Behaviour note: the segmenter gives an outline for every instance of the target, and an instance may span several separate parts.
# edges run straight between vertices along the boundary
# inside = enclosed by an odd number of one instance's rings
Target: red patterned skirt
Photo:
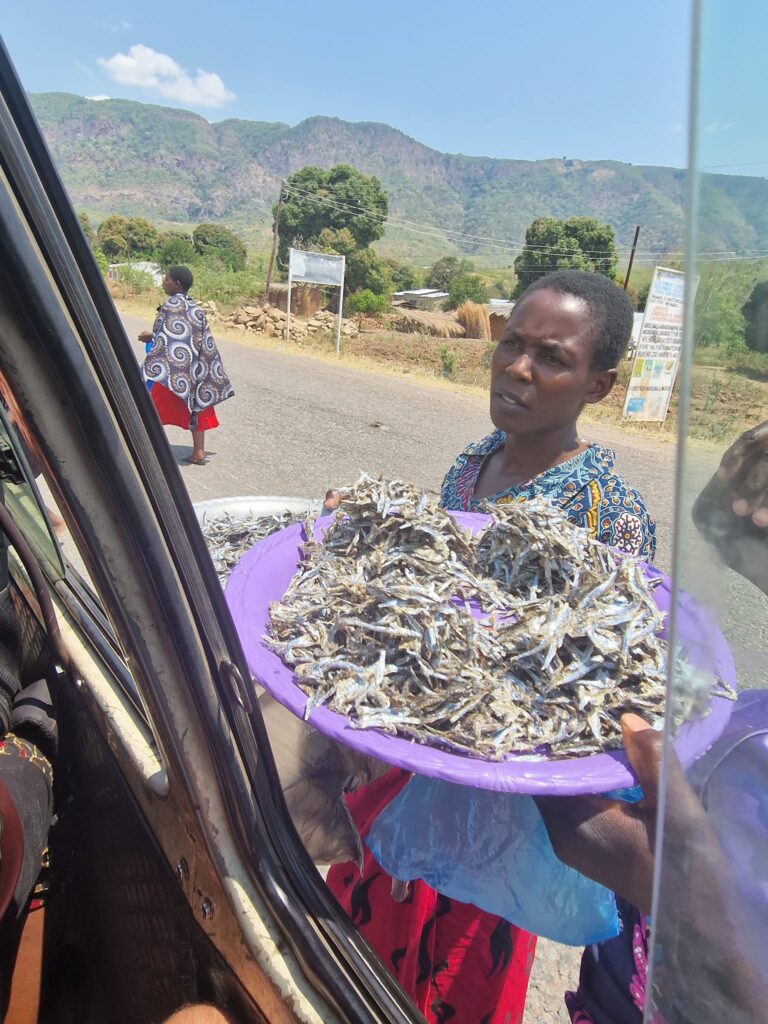
[[[154,381],[150,394],[162,423],[179,427],[186,430],[190,430],[190,412],[185,402],[164,386]],[[196,430],[204,431],[216,428],[219,424],[215,408],[211,406],[198,413]]]
[[[529,977],[535,953],[536,936],[511,925],[503,919],[441,895],[419,879],[411,884],[404,903],[397,903],[391,896],[391,880],[365,847],[363,874],[351,863],[332,866],[326,882],[357,928],[430,1024],[518,1024],[522,1020]],[[403,770],[395,769],[346,797],[350,813],[361,835],[365,838],[375,818],[405,785],[411,775]]]

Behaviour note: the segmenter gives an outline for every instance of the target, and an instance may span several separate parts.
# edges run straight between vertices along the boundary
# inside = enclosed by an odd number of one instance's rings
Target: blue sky
[[[709,0],[703,5],[699,113],[700,132],[699,157],[701,167],[719,172],[768,176],[768,133],[765,128],[768,105],[768,76],[765,72],[766,50],[768,43],[768,4],[763,0]]]
[[[607,0],[419,0],[372,3],[368,0],[296,0],[291,4],[241,0],[163,5],[136,0],[130,4],[90,0],[54,5],[48,0],[27,0],[5,7],[2,34],[26,89],[131,98],[193,109],[213,121],[233,117],[294,123],[314,114],[383,121],[442,151],[516,158],[608,158],[636,163],[685,164],[689,14],[688,0],[646,0],[640,5]]]

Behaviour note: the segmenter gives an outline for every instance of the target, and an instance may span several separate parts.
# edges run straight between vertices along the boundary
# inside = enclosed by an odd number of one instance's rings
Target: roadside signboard
[[[666,419],[672,391],[679,365],[682,344],[685,277],[683,272],[656,266],[649,292],[634,359],[623,412],[624,417],[632,420],[662,422]]]
[[[290,337],[291,301],[291,290],[293,282],[311,283],[340,288],[336,345],[336,353],[339,354],[342,319],[343,291],[345,272],[345,256],[306,251],[290,248],[289,253],[288,288],[286,328],[286,338]]]

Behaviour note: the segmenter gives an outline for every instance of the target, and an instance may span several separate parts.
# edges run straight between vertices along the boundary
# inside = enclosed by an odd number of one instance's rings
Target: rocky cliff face
[[[293,127],[279,123],[230,120],[212,124],[191,112],[122,100],[94,101],[67,94],[33,94],[33,107],[76,206],[99,218],[113,212],[146,216],[156,221],[184,224],[205,219],[221,219],[254,236],[267,230],[280,179],[310,163],[326,167],[342,162],[379,177],[388,191],[392,216],[432,226],[443,232],[458,231],[488,238],[520,240],[534,216],[595,216],[614,225],[619,245],[629,245],[635,223],[643,226],[643,247],[678,249],[683,235],[685,172],[665,167],[641,167],[609,161],[588,162],[568,160],[517,161],[444,154],[425,146],[386,124],[351,123],[328,117],[312,117]],[[768,248],[768,180],[711,175],[705,183],[704,197],[718,213],[705,244],[724,249]],[[392,247],[416,252],[426,237],[393,225],[387,233]],[[483,251],[497,253],[500,262],[510,262],[514,254],[486,246]],[[468,253],[477,248],[467,241],[460,247]],[[446,234],[445,249],[454,245]]]

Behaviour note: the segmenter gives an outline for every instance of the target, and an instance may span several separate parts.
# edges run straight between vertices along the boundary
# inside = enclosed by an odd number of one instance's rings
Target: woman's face
[[[162,285],[165,292],[169,296],[174,295],[183,290],[181,284],[172,278],[166,273],[163,279]]]
[[[577,297],[544,288],[529,294],[515,305],[491,360],[490,414],[494,425],[509,434],[538,434],[551,432],[575,423],[584,404],[597,403],[609,393],[615,380],[616,370],[595,371],[591,369],[594,348],[587,304]]]

